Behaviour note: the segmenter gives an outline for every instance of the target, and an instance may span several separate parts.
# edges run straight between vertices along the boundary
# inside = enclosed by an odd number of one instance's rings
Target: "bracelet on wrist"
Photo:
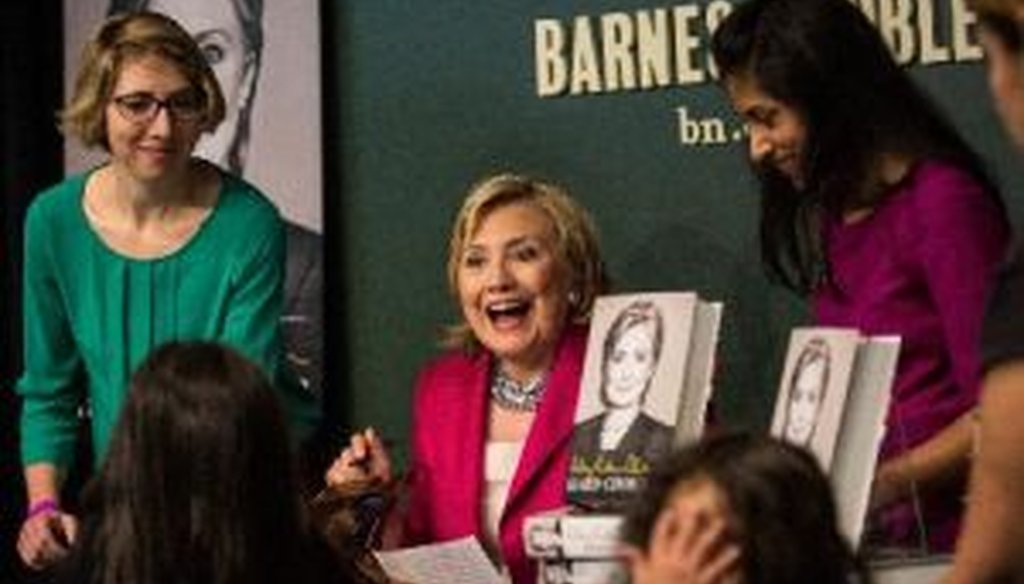
[[[49,497],[47,498],[41,499],[30,505],[26,513],[26,520],[41,514],[59,511],[60,508],[57,502],[54,498]]]

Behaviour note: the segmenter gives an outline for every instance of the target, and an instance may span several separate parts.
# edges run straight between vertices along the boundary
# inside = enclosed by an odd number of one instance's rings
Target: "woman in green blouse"
[[[315,416],[311,401],[285,381],[277,322],[281,308],[284,248],[283,225],[274,206],[252,186],[191,155],[199,136],[214,131],[224,116],[224,99],[215,77],[190,35],[171,19],[149,12],[109,18],[86,47],[71,101],[62,113],[63,130],[90,147],[100,147],[109,153],[109,162],[83,175],[73,176],[38,196],[27,216],[25,250],[25,369],[16,387],[24,399],[21,424],[22,452],[29,505],[17,545],[22,558],[30,567],[43,568],[62,556],[75,531],[76,519],[60,510],[59,495],[63,473],[73,461],[79,407],[85,402],[91,410],[91,430],[97,463],[102,457],[126,394],[130,373],[153,348],[167,341],[205,339],[228,343],[264,367],[286,394],[285,405],[295,422],[310,425]]]

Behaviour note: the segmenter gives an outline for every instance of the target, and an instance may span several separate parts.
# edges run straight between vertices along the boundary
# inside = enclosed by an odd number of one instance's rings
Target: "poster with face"
[[[107,15],[146,10],[164,13],[179,22],[195,39],[219,81],[226,103],[225,119],[215,130],[202,136],[193,153],[252,183],[275,203],[286,222],[288,251],[282,329],[287,359],[301,384],[318,396],[322,391],[323,253],[320,55],[318,3],[313,0],[274,4],[263,0],[82,0],[64,3],[65,57],[65,93],[72,90],[82,47]],[[101,150],[87,150],[71,139],[65,143],[65,169],[68,174],[83,172],[104,162],[107,154]]]
[[[569,497],[575,502],[599,508],[613,507],[639,489],[653,462],[671,450],[691,346],[694,315],[700,299],[693,293],[644,293],[600,297],[596,302],[588,342],[573,440],[573,459],[568,488]]]
[[[829,469],[840,429],[849,383],[861,337],[857,331],[850,329],[822,328],[796,328],[792,331],[772,422],[771,433],[785,441],[805,447],[812,451],[825,469]]]

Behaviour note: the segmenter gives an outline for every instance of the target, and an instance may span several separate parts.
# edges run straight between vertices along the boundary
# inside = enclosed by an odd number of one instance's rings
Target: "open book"
[[[674,447],[699,438],[712,388],[711,379],[722,307],[721,303],[705,302],[692,292],[655,292],[605,296],[596,299],[585,360],[572,447],[573,456],[567,486],[567,499],[581,508],[611,512],[619,511],[642,487],[652,465]]]
[[[780,439],[806,447],[812,452],[829,475],[834,486],[841,530],[853,544],[859,541],[866,513],[879,449],[885,430],[885,420],[900,347],[899,337],[862,336],[855,328],[799,327],[792,331],[771,425],[771,433]]]

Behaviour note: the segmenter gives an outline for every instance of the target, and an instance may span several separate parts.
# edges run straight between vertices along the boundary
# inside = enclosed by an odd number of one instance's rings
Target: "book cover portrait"
[[[825,469],[829,469],[838,437],[856,355],[862,337],[855,330],[808,327],[802,327],[792,331],[783,374],[779,388],[772,425],[772,434],[788,442],[807,448],[813,452]]]
[[[693,293],[654,293],[601,297],[596,304],[587,350],[573,442],[573,458],[567,489],[569,500],[586,508],[616,509],[639,490],[653,463],[669,452],[673,443],[692,334],[692,320],[698,299]]]

